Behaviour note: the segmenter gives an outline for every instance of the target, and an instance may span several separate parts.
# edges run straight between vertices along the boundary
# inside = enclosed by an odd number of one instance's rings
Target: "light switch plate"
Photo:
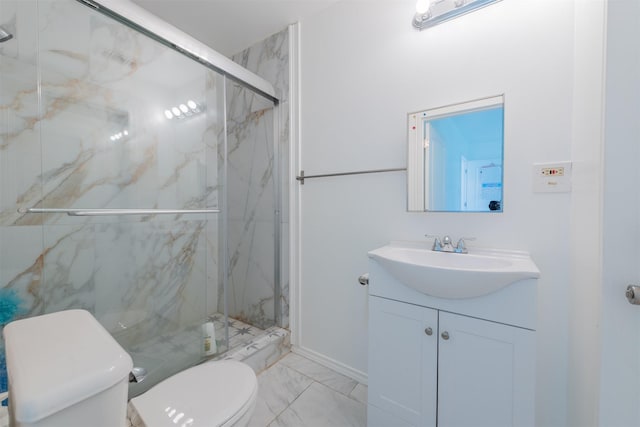
[[[544,192],[550,192],[554,193],[571,191],[571,167],[572,165],[570,161],[561,161],[563,162],[547,163],[537,163],[533,164],[533,192],[539,193]]]

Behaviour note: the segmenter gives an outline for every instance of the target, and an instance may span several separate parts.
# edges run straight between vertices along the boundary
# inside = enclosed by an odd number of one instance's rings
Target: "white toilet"
[[[69,310],[11,322],[4,329],[7,368],[9,380],[9,401],[10,425],[17,427],[118,427],[122,426],[151,427],[246,426],[251,416],[257,397],[257,379],[252,369],[243,363],[235,361],[208,362],[183,371],[159,383],[143,394],[131,400],[127,408],[127,397],[129,374],[133,366],[131,358],[90,313],[84,310]]]

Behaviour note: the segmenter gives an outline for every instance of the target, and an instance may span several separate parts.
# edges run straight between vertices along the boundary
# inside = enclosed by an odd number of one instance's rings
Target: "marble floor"
[[[249,427],[366,427],[366,408],[367,390],[366,386],[306,358],[294,353],[290,353],[258,376],[259,392],[255,410]]]

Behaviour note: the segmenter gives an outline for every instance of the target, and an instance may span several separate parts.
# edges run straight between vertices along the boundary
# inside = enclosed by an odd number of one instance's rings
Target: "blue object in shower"
[[[14,289],[0,289],[0,326],[3,326],[14,320],[16,316],[20,314],[21,310],[21,300]]]
[[[0,392],[4,393],[4,392],[8,391],[8,378],[7,373],[5,356],[3,351],[0,357]],[[8,406],[8,398],[1,401],[1,406]]]
[[[4,327],[7,324],[16,318],[22,312],[21,305],[21,300],[18,296],[16,291],[12,289],[0,289],[0,326]],[[0,393],[8,392],[8,379],[5,356],[4,345],[0,349]],[[1,406],[8,406],[8,398],[1,402]]]

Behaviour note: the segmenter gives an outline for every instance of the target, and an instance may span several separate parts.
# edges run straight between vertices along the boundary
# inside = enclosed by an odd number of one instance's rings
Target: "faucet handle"
[[[442,247],[442,243],[440,241],[439,237],[435,235],[427,234],[424,236],[428,238],[433,238],[434,240],[432,248],[433,251],[441,251]]]
[[[468,253],[468,250],[466,246],[466,241],[474,241],[477,239],[474,237],[461,237],[458,241],[455,250],[456,253]]]

